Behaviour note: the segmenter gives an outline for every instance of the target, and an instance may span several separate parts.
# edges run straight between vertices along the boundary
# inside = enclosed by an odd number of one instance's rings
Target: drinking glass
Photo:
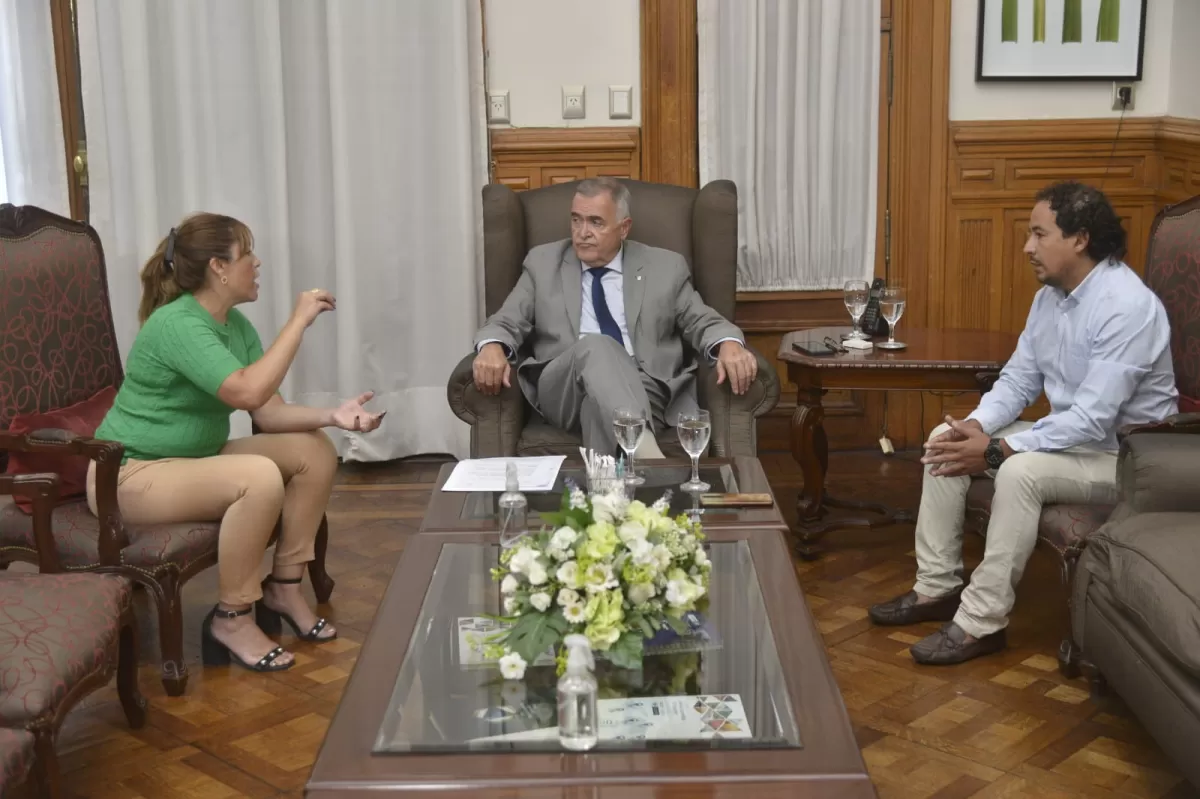
[[[869,286],[866,280],[847,280],[844,285],[844,303],[852,318],[852,331],[849,336],[850,339],[861,340],[866,340],[870,338],[859,329],[861,319],[865,312],[869,297]]]
[[[889,325],[888,341],[875,345],[883,349],[905,349],[906,343],[895,341],[895,329],[904,312],[906,304],[906,293],[904,287],[892,285],[883,289],[880,299],[880,313]]]
[[[691,459],[691,479],[681,485],[681,489],[686,492],[700,493],[709,490],[710,484],[700,481],[699,472],[699,457],[707,448],[711,434],[711,420],[709,412],[703,409],[684,413],[680,415],[677,431],[680,443]]]
[[[637,486],[644,484],[645,478],[635,472],[635,452],[649,424],[644,410],[632,408],[619,408],[615,414],[613,423],[614,431],[619,445],[626,455],[625,482],[629,485]]]

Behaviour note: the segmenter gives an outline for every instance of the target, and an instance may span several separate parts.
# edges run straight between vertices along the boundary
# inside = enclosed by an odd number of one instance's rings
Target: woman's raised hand
[[[354,399],[345,400],[333,413],[333,421],[335,426],[344,430],[359,432],[369,432],[379,427],[387,411],[375,414],[364,409],[363,405],[373,398],[373,392],[369,391]]]
[[[293,319],[299,321],[307,328],[322,312],[334,310],[336,306],[336,301],[333,295],[324,289],[312,289],[299,294],[293,313]]]

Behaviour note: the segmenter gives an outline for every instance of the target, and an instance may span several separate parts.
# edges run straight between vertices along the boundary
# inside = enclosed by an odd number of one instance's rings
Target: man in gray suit
[[[628,189],[616,179],[604,177],[581,181],[571,206],[571,238],[536,246],[528,253],[518,282],[498,312],[488,319],[475,337],[474,383],[483,394],[494,394],[510,384],[511,366],[516,363],[519,383],[525,398],[554,426],[581,434],[586,447],[609,454],[618,451],[612,423],[617,408],[642,409],[655,432],[677,424],[680,413],[697,408],[694,363],[685,362],[684,341],[716,365],[719,384],[728,380],[734,393],[743,395],[756,377],[757,360],[745,347],[742,332],[704,303],[692,286],[689,267],[681,254],[627,240],[631,225]],[[663,456],[652,434],[643,436],[637,456],[654,458]],[[517,363],[518,354],[526,344],[528,353]]]

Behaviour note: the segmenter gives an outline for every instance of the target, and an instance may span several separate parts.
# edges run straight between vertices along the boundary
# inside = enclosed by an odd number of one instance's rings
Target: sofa
[[[1119,503],[1105,524],[1091,536],[1082,553],[1072,588],[1072,633],[1080,652],[1080,668],[1090,681],[1094,695],[1113,687],[1187,779],[1200,789],[1200,503],[1200,436],[1193,432],[1136,432],[1122,441],[1118,469]]]

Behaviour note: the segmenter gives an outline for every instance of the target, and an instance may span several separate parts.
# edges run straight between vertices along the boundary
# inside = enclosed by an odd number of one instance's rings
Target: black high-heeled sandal
[[[246,669],[257,672],[275,672],[289,669],[295,664],[294,660],[281,664],[275,661],[286,652],[282,646],[277,646],[253,664],[248,663],[215,637],[212,631],[213,620],[217,617],[230,619],[249,614],[251,609],[247,608],[237,611],[226,611],[214,606],[205,619],[202,626],[202,661],[204,665],[223,666],[233,662]]]
[[[282,631],[282,621],[286,621],[300,640],[308,642],[323,643],[337,639],[336,630],[332,636],[323,637],[319,635],[328,625],[327,619],[321,617],[307,633],[303,633],[298,625],[290,615],[273,609],[267,606],[264,600],[260,600],[256,606],[256,620],[260,628],[269,635],[279,635]],[[262,582],[262,590],[265,598],[267,586],[272,582],[280,584],[300,584],[303,578],[285,579],[278,578],[273,575],[268,575]]]

